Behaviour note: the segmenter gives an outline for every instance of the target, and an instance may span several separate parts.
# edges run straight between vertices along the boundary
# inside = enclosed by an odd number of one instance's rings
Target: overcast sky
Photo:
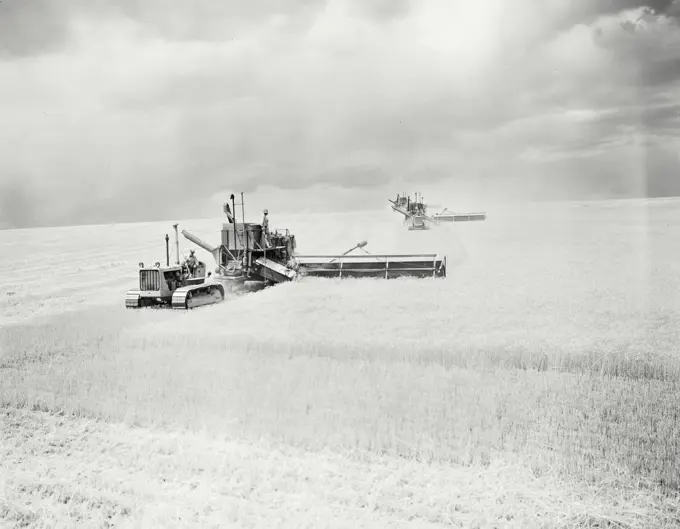
[[[453,196],[474,196],[480,205],[505,192],[516,198],[583,198],[601,196],[680,194],[679,143],[674,135],[680,119],[680,8],[671,1],[648,2],[648,9],[631,0],[492,0],[461,2],[449,0],[247,0],[2,0],[0,8],[0,227],[170,219],[219,213],[219,202],[232,191],[255,195],[271,209],[381,207],[398,191],[446,189]]]

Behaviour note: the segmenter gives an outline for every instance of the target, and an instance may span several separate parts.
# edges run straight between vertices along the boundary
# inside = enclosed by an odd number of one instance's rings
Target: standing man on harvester
[[[270,247],[269,236],[270,233],[269,230],[268,209],[263,209],[262,233],[262,239],[261,244],[262,248],[266,249]]]

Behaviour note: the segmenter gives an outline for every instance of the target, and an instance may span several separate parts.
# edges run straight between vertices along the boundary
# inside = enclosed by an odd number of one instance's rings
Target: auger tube
[[[215,250],[219,249],[211,246],[207,243],[191,233],[186,230],[182,230],[182,235],[187,239],[200,247],[208,252],[212,254]]]
[[[223,268],[220,261],[220,247],[212,247],[207,243],[196,236],[192,234],[186,230],[182,230],[182,235],[186,238],[212,255],[215,262],[220,268]]]

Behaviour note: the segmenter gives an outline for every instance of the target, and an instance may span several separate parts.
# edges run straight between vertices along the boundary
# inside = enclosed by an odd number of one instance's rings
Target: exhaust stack
[[[176,257],[176,264],[179,265],[180,261],[179,247],[178,228],[178,224],[174,224],[173,226],[175,234]]]

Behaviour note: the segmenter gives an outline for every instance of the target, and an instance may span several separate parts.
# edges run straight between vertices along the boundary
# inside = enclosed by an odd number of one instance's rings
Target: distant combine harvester
[[[411,230],[426,230],[443,222],[447,223],[452,222],[481,221],[486,220],[486,213],[482,212],[474,213],[455,213],[445,208],[440,212],[429,216],[427,212],[429,206],[423,201],[422,194],[416,192],[413,200],[410,196],[397,194],[396,200],[388,199],[393,210],[404,215],[404,224]]]

